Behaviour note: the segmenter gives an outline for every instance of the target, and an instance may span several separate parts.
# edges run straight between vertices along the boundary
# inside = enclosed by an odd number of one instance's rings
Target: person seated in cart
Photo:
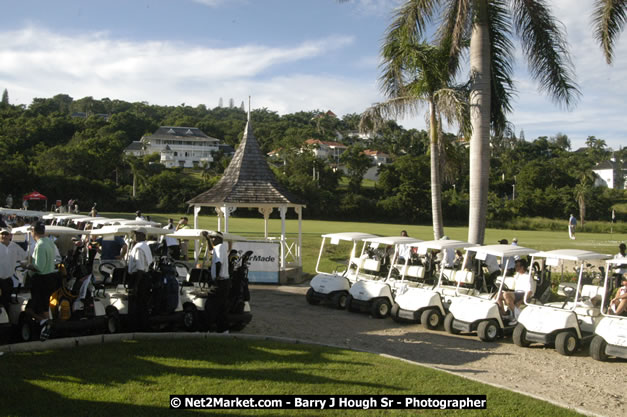
[[[622,286],[618,290],[615,297],[610,301],[610,310],[613,314],[618,315],[625,315],[627,312],[627,277],[622,277]]]
[[[535,282],[528,270],[526,260],[520,259],[515,261],[515,273],[514,277],[515,287],[513,290],[503,291],[497,300],[501,314],[504,315],[503,302],[507,305],[509,313],[510,324],[515,324],[516,321],[520,312],[519,306],[522,304],[525,299],[530,299],[535,292]]]

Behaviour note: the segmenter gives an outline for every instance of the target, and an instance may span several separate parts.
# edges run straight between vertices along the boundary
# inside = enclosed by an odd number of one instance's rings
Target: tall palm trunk
[[[431,188],[432,210],[432,216],[434,239],[440,239],[443,235],[443,226],[441,202],[441,191],[440,170],[439,157],[438,130],[436,114],[436,106],[432,96],[429,103],[430,107],[430,152],[431,174]]]
[[[470,183],[469,221],[468,242],[482,244],[484,240],[487,210],[487,201],[489,177],[490,149],[489,145],[490,125],[491,97],[490,71],[491,51],[489,38],[487,0],[476,0],[477,6],[477,11],[471,34],[470,57],[471,76],[473,80],[473,84],[470,96],[470,105],[472,132],[470,143]]]

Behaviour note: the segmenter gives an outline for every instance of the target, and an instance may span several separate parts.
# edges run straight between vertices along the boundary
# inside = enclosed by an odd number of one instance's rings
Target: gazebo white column
[[[301,254],[302,246],[302,206],[296,206],[298,207],[294,207],[294,209],[298,216],[298,245],[297,252],[298,266],[302,266],[302,258]]]
[[[269,217],[273,210],[273,207],[262,207],[258,208],[258,210],[264,217],[264,238],[268,240],[268,225]]]
[[[283,269],[285,268],[285,249],[286,241],[285,237],[286,231],[286,227],[285,222],[286,218],[287,206],[280,206],[279,209],[281,220],[281,263],[280,267]]]

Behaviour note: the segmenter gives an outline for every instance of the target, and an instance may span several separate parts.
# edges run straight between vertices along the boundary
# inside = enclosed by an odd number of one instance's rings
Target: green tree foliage
[[[363,177],[372,164],[371,159],[364,152],[364,148],[359,145],[352,145],[345,150],[340,157],[340,161],[346,168],[349,181],[349,190],[353,193],[359,193],[360,187]]]

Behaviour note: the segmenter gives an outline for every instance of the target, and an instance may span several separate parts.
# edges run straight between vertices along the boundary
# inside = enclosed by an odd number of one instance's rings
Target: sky
[[[29,105],[33,98],[67,94],[76,99],[88,96],[162,105],[205,105],[210,108],[218,106],[221,97],[226,105],[232,97],[236,106],[252,96],[252,108],[267,108],[280,114],[316,110],[331,110],[338,115],[363,112],[371,104],[385,100],[378,87],[380,45],[394,11],[402,0],[239,0],[111,0],[104,2],[65,0],[4,0],[0,17],[0,90],[8,89],[10,103]],[[514,75],[517,92],[509,119],[518,135],[522,129],[527,140],[564,133],[570,138],[573,150],[584,145],[587,136],[596,136],[615,149],[627,145],[627,129],[625,125],[627,86],[627,39],[619,39],[613,66],[607,65],[593,37],[590,20],[592,0],[549,0],[554,14],[566,29],[577,80],[582,94],[575,108],[570,110],[554,104],[530,77],[518,42]],[[406,128],[426,128],[423,114],[398,121]]]

